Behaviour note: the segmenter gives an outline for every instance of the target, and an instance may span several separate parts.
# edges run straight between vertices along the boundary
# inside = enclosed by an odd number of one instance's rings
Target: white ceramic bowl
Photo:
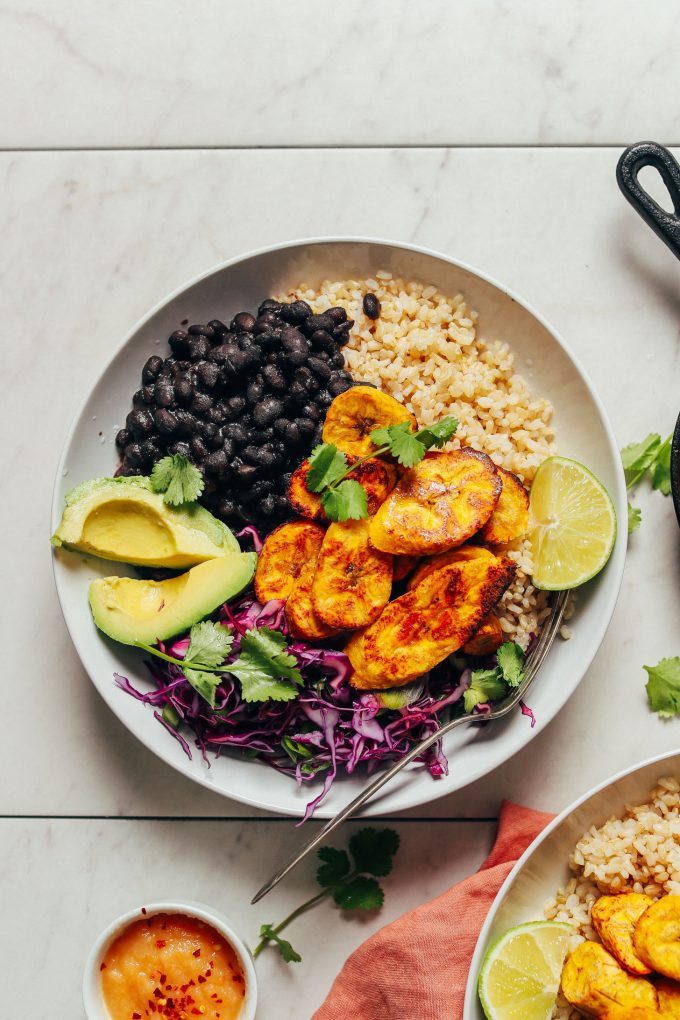
[[[161,913],[179,913],[205,922],[213,927],[233,948],[241,965],[245,979],[246,993],[238,1020],[254,1020],[257,1004],[257,981],[253,959],[250,951],[220,913],[205,905],[188,901],[164,901],[144,905],[144,913],[140,907],[128,911],[109,924],[97,939],[86,961],[83,984],[83,1001],[87,1020],[111,1020],[110,1014],[105,1005],[102,993],[100,965],[108,947],[127,925],[134,921]]]
[[[532,389],[553,401],[560,453],[586,463],[610,491],[621,526],[609,564],[601,575],[581,592],[571,641],[556,643],[532,692],[530,701],[538,722],[533,731],[520,713],[492,726],[460,728],[445,741],[451,774],[436,781],[421,766],[406,768],[369,806],[367,814],[387,814],[428,801],[465,786],[505,762],[548,724],[576,688],[600,645],[614,608],[622,577],[626,543],[626,492],[617,446],[604,410],[585,373],[556,331],[534,310],[501,285],[458,261],[422,249],[376,240],[324,239],[296,242],[246,255],[213,269],[162,301],[125,338],[87,397],[70,430],[57,474],[52,511],[53,528],[59,522],[65,493],[81,480],[113,472],[116,466],[115,431],[124,421],[146,357],[164,351],[166,338],[185,319],[196,323],[218,317],[226,321],[239,309],[256,307],[265,296],[305,281],[314,287],[324,279],[369,276],[382,268],[404,277],[431,282],[450,296],[462,292],[480,315],[480,334],[487,340],[507,340],[515,351],[517,368],[527,379]],[[149,685],[140,653],[105,640],[95,629],[88,606],[87,589],[91,578],[112,573],[112,564],[57,551],[54,557],[56,584],[66,623],[81,660],[100,694],[125,725],[151,750],[185,775],[220,793],[267,810],[300,816],[312,792],[263,764],[224,754],[208,768],[196,752],[191,762],[146,707],[118,689],[113,680],[114,671],[126,675],[137,688]],[[362,774],[338,781],[316,815],[330,818],[363,788]]]
[[[542,918],[545,904],[572,876],[568,866],[568,859],[576,843],[592,825],[599,826],[610,817],[623,814],[627,805],[644,802],[660,777],[680,774],[680,752],[674,751],[655,757],[621,772],[592,789],[557,816],[528,848],[508,876],[493,903],[479,937],[469,972],[464,1009],[464,1020],[486,1020],[477,995],[477,978],[486,950],[504,931],[523,922]]]

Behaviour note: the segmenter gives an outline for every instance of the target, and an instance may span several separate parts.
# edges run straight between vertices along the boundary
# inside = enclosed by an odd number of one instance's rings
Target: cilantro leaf
[[[403,466],[409,468],[420,462],[426,451],[424,444],[419,441],[416,434],[411,427],[410,420],[376,429],[370,433],[370,437],[375,446],[382,447],[387,446],[390,454]]]
[[[635,507],[628,501],[628,534],[630,535],[640,527],[641,521],[641,511],[639,508]]]
[[[213,709],[215,705],[215,693],[217,688],[221,681],[220,674],[207,672],[187,667],[183,669],[185,677],[190,684]]]
[[[317,881],[323,888],[339,884],[350,873],[350,861],[346,851],[323,845],[317,852],[318,859],[322,862],[317,871]]]
[[[621,458],[626,476],[633,476],[644,473],[653,463],[661,444],[660,434],[652,433],[639,443],[630,443],[621,450]]]
[[[286,963],[297,962],[301,962],[302,958],[289,941],[280,937],[274,930],[272,924],[263,924],[260,928],[260,939],[269,941],[275,944],[282,958]]]
[[[667,497],[671,491],[671,436],[661,446],[658,451],[652,469],[652,488],[659,491]]]
[[[241,639],[239,655],[235,662],[229,665],[228,670],[241,681],[243,699],[247,702],[256,702],[269,700],[286,701],[297,697],[298,691],[296,685],[302,683],[302,677],[295,658],[286,651],[287,645],[285,638],[282,634],[267,627],[249,629]]]
[[[478,704],[483,704],[499,700],[507,693],[507,686],[499,666],[492,669],[473,671],[469,688],[464,693],[464,708],[467,713],[471,712]]]
[[[184,456],[180,454],[165,456],[155,464],[150,477],[150,482],[152,490],[157,493],[162,493],[164,502],[171,506],[177,506],[197,500],[204,490],[204,480],[200,471]]]
[[[650,708],[662,718],[669,718],[680,714],[680,658],[676,656],[672,658],[664,658],[655,666],[644,666],[649,678],[646,687]]]
[[[384,901],[384,894],[378,882],[373,878],[360,875],[337,888],[333,895],[336,904],[344,910],[354,910],[358,909],[367,910],[380,908]]]
[[[342,522],[350,519],[354,520],[368,517],[367,495],[365,490],[357,481],[348,479],[341,482],[337,487],[327,490],[322,497],[322,507],[330,520]]]
[[[338,450],[335,445],[322,443],[313,450],[309,458],[309,469],[305,481],[307,489],[313,493],[317,493],[335,482],[344,474],[348,467],[346,455]]]
[[[447,416],[430,426],[420,429],[417,434],[418,440],[428,449],[434,446],[439,448],[451,439],[458,427],[458,420],[452,416]]]
[[[233,636],[229,629],[221,624],[210,621],[203,621],[192,625],[190,632],[190,640],[184,661],[199,667],[215,668],[221,666],[229,653],[233,642]]]
[[[497,649],[497,661],[503,678],[510,687],[517,687],[523,679],[523,666],[525,655],[524,651],[518,644],[509,641],[504,643]]]
[[[392,859],[398,850],[400,843],[400,839],[398,833],[390,829],[376,829],[369,827],[360,830],[353,835],[349,842],[349,848],[355,863],[356,870],[380,877],[388,875],[392,869]]]

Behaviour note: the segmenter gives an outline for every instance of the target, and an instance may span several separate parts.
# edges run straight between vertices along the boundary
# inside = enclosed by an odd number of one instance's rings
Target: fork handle
[[[311,840],[295,853],[256,895],[250,903],[256,903],[265,895],[305,857],[311,852],[338,826],[358,812],[365,803],[373,798],[375,794],[406,766],[444,736],[459,725],[471,722],[480,722],[480,716],[464,715],[449,721],[416,745],[388,769],[380,774],[356,797],[327,822]]]

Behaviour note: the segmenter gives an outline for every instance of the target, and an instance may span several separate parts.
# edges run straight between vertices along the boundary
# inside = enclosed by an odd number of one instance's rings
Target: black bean
[[[224,450],[218,449],[208,454],[204,461],[204,469],[212,474],[223,475],[228,472],[229,462]]]
[[[342,306],[335,306],[327,310],[326,314],[331,317],[336,325],[339,325],[343,323],[347,320],[347,312]]]
[[[199,336],[212,337],[214,334],[214,330],[212,326],[208,324],[193,324],[188,327],[188,333],[194,336]]]
[[[263,478],[265,479],[259,479],[252,484],[251,495],[254,497],[260,497],[272,493],[275,487],[275,482],[271,479]]]
[[[237,479],[241,484],[250,484],[254,481],[258,474],[258,470],[257,466],[240,462],[234,472]]]
[[[278,331],[267,330],[257,335],[257,341],[261,349],[266,352],[272,352],[279,346],[280,340],[280,332]]]
[[[315,445],[322,442],[323,434],[323,427],[321,423],[316,427],[311,444]]]
[[[162,452],[160,446],[151,438],[149,439],[145,439],[140,445],[140,449],[145,462],[148,466],[152,465],[161,458]]]
[[[243,413],[246,407],[247,403],[244,397],[240,395],[234,395],[227,400],[226,403],[228,405],[230,414],[233,419],[237,419],[239,415]]]
[[[299,382],[295,381],[291,383],[288,391],[291,398],[298,403],[305,403],[308,398],[308,392],[305,386]]]
[[[216,450],[222,448],[223,443],[222,430],[217,428],[217,426],[212,426],[216,429],[213,434],[204,437],[206,445],[209,450]]]
[[[332,402],[333,398],[327,389],[321,389],[316,394],[314,398],[315,402],[320,408],[325,409],[329,407]]]
[[[211,349],[210,342],[206,336],[201,335],[193,337],[189,342],[189,357],[192,362],[200,361],[206,358]]]
[[[143,390],[140,388],[133,394],[132,401],[133,408],[142,408],[145,406],[144,395]]]
[[[329,360],[329,364],[334,368],[343,368],[345,364],[345,360],[344,356],[341,351],[336,351]]]
[[[279,366],[274,364],[269,364],[264,366],[261,373],[264,381],[269,388],[277,392],[282,392],[286,390],[288,385],[284,375]]]
[[[208,322],[207,325],[209,327],[213,330],[213,334],[222,334],[228,332],[228,327],[221,320],[213,319]]]
[[[322,417],[320,410],[314,403],[307,403],[301,409],[305,417],[316,423],[320,421]]]
[[[172,454],[179,455],[190,458],[191,454],[191,450],[189,444],[185,441],[176,441],[168,447],[168,452]]]
[[[125,428],[121,428],[117,433],[115,441],[119,450],[123,451],[127,445],[131,442],[131,434],[129,430]]]
[[[149,357],[144,366],[142,372],[142,382],[145,384],[149,384],[155,381],[163,366],[163,359],[156,355]]]
[[[311,315],[312,311],[311,307],[305,301],[299,300],[287,305],[285,304],[280,307],[279,314],[284,321],[292,323],[298,323],[303,321]]]
[[[264,395],[265,389],[263,383],[256,380],[251,381],[246,388],[246,399],[249,405],[253,406],[260,402]]]
[[[178,434],[185,437],[191,436],[197,433],[199,424],[196,418],[190,413],[184,410],[178,409],[175,413],[178,426]]]
[[[143,403],[148,406],[155,404],[154,397],[154,385],[149,384],[142,387],[142,395]]]
[[[208,456],[208,450],[203,440],[200,436],[196,435],[190,439],[190,447],[192,454],[196,461],[201,462]]]
[[[273,515],[276,509],[276,503],[274,497],[271,495],[267,495],[262,500],[260,506],[260,513],[266,517]]]
[[[173,405],[175,400],[175,393],[173,384],[169,381],[164,379],[159,379],[156,383],[154,389],[154,396],[156,403],[159,407],[169,407]]]
[[[324,330],[315,330],[311,335],[310,339],[314,348],[324,351],[335,351],[336,345],[334,340],[330,333]]]
[[[186,360],[173,360],[171,367],[172,378],[175,379],[191,370],[192,365],[190,361]],[[169,358],[167,362],[171,362]]]
[[[213,399],[208,395],[197,391],[194,396],[190,406],[192,412],[199,417],[204,417],[213,405]]]
[[[213,407],[209,408],[205,415],[205,420],[217,426],[222,425],[229,417],[225,412],[224,405],[221,403],[217,404],[213,403]]]
[[[228,361],[225,366],[227,369],[231,368],[231,370],[234,375],[239,375],[245,371],[251,361],[251,358],[249,352],[243,351],[236,347],[235,352]]]
[[[170,335],[168,343],[175,357],[180,358],[186,358],[189,348],[189,337],[187,332],[183,330],[177,330]]]
[[[275,433],[282,436],[285,435],[287,427],[289,423],[288,419],[284,417],[278,417],[273,423],[273,429]]]
[[[210,361],[220,364],[225,364],[230,363],[233,356],[239,352],[238,346],[234,343],[229,342],[220,345],[212,349],[208,357]]]
[[[167,436],[171,436],[177,431],[178,425],[177,418],[173,412],[165,408],[159,408],[154,415],[154,420],[156,427],[160,433]]]
[[[226,520],[232,520],[238,516],[235,503],[229,499],[221,499],[216,508],[218,516]]]
[[[215,363],[208,361],[203,361],[197,367],[196,373],[198,382],[204,389],[211,390],[215,387],[219,379],[220,375],[219,367]]]
[[[275,437],[274,429],[270,427],[268,428],[251,428],[249,431],[249,444],[263,444],[267,443],[271,444]]]
[[[270,331],[277,325],[278,321],[277,317],[271,312],[265,312],[258,315],[257,319],[253,328],[253,332],[258,335]]]
[[[348,321],[336,327],[333,332],[333,336],[337,344],[341,346],[345,345],[348,342],[350,330],[354,323],[353,319]]]
[[[315,315],[310,315],[306,320],[304,324],[305,332],[310,335],[317,330],[323,330],[332,333],[337,325],[333,317],[327,312]]]
[[[315,357],[310,357],[307,362],[308,367],[319,380],[326,382],[331,378],[331,370],[327,362]]]
[[[129,413],[126,419],[126,425],[135,437],[145,437],[150,435],[154,429],[154,420],[149,410],[135,410]]]
[[[206,443],[213,439],[218,434],[218,427],[216,423],[208,422],[200,422],[199,427],[198,434],[203,438]]]
[[[234,317],[229,327],[235,332],[240,333],[251,333],[256,321],[254,316],[248,312],[239,312]]]
[[[228,459],[233,457],[235,450],[235,446],[233,440],[224,434],[223,429],[220,432],[220,436],[222,440],[221,447]]]
[[[142,466],[144,461],[144,457],[139,443],[135,442],[128,444],[125,451],[124,466],[127,464],[132,468],[137,468]]]
[[[224,435],[231,439],[235,446],[238,447],[245,445],[248,441],[248,434],[242,423],[231,423],[223,427]]]
[[[284,306],[281,303],[273,299],[269,298],[263,301],[258,308],[258,315],[270,312],[278,314]]]
[[[303,437],[297,423],[295,421],[287,422],[284,434],[285,442],[288,447],[296,448],[303,442]]]
[[[339,372],[335,372],[328,384],[327,388],[329,393],[334,397],[342,393],[351,388],[352,384],[351,379],[349,382],[345,377],[347,373]]]
[[[314,393],[318,387],[318,383],[310,369],[305,366],[297,368],[293,376],[293,383],[298,383],[303,386],[307,393]]]
[[[369,292],[364,295],[362,303],[363,311],[368,318],[372,320],[376,320],[380,317],[381,309],[381,304],[375,293]]]
[[[255,405],[253,412],[253,419],[256,425],[260,427],[265,427],[270,424],[281,415],[283,408],[283,403],[275,397],[268,396],[263,399]]]
[[[301,417],[294,420],[304,440],[310,439],[315,430],[314,423],[309,419],[305,417]]]
[[[175,381],[175,397],[177,402],[183,406],[187,406],[191,402],[193,395],[193,388],[190,378],[186,375],[179,375]]]

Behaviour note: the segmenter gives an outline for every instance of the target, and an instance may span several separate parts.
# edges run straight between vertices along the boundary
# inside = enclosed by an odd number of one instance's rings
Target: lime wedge
[[[588,469],[578,462],[562,457],[551,457],[541,464],[533,481],[530,498],[530,523],[533,558],[533,582],[539,589],[562,590],[577,587],[592,578],[605,566],[612,552],[616,535],[616,517],[612,500],[603,486]]]
[[[556,922],[535,921],[512,928],[490,947],[484,959],[478,982],[479,997],[487,1020],[547,1020],[551,1017],[558,993],[563,964],[574,929],[570,925]]]

